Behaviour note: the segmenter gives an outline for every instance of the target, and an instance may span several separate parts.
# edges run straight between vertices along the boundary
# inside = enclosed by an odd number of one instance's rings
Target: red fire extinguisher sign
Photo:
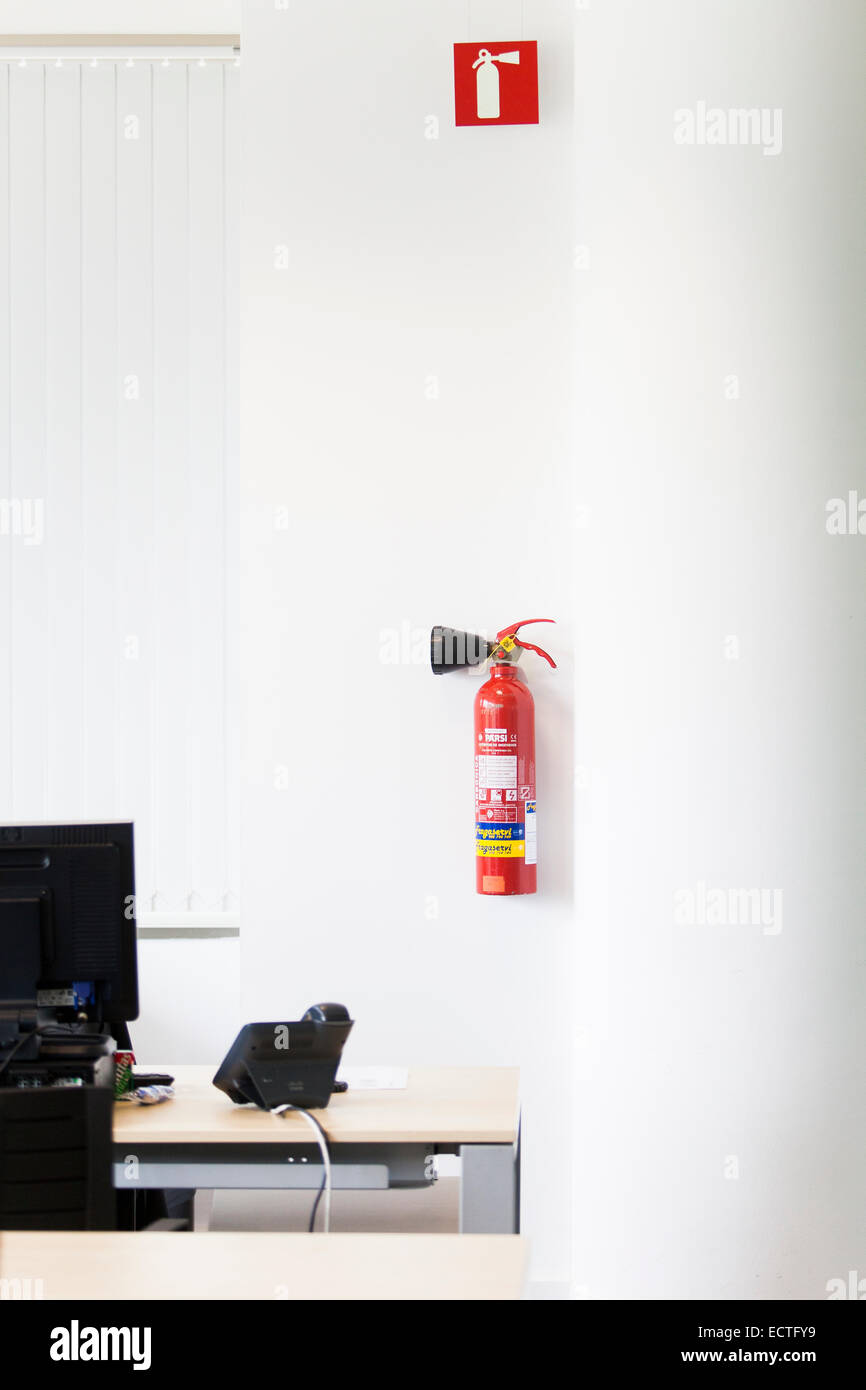
[[[536,124],[539,120],[537,42],[521,40],[509,43],[454,43],[455,121],[457,126],[484,125]]]

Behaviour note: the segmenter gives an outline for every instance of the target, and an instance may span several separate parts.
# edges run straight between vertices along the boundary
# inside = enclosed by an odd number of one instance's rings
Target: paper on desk
[[[346,1082],[350,1090],[360,1090],[364,1089],[375,1090],[406,1089],[408,1082],[408,1067],[368,1066],[366,1067],[347,1067],[340,1070],[338,1079]]]

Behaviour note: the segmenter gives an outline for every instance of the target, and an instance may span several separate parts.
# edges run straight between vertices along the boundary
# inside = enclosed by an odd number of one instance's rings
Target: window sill
[[[235,912],[217,913],[198,912],[178,913],[141,912],[137,919],[139,939],[181,939],[239,937],[240,932],[240,914]]]

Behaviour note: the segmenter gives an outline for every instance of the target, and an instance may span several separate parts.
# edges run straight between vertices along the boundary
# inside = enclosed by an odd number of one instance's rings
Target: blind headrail
[[[169,48],[227,47],[235,49],[240,48],[240,34],[95,34],[85,33],[81,34],[0,34],[0,47],[62,48],[107,47],[127,48],[140,47]]]

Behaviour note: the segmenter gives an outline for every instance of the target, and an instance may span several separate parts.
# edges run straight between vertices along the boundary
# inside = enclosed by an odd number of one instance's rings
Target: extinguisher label
[[[483,858],[524,858],[528,864],[536,864],[534,787],[518,784],[518,759],[515,753],[503,751],[476,754],[476,856]],[[504,730],[484,730],[484,740],[488,749],[491,742],[507,742],[506,747],[514,744],[515,734]]]
[[[489,822],[516,823],[518,819],[518,808],[514,806],[491,805],[485,804],[485,793],[481,792],[477,799],[476,814],[478,822]]]
[[[476,820],[476,856],[486,858],[523,857],[525,828],[523,822],[501,823]]]
[[[501,824],[494,824],[478,821],[476,825],[476,841],[501,841],[524,840],[524,827],[523,823]]]
[[[536,801],[526,801],[525,808],[526,813],[525,830],[525,864],[530,865],[537,864],[536,805]]]
[[[515,755],[499,754],[479,754],[476,759],[477,769],[477,785],[479,790],[492,788],[501,789],[517,789],[517,759]]]
[[[524,857],[524,841],[516,841],[491,843],[480,841],[476,841],[476,856],[486,858]]]

